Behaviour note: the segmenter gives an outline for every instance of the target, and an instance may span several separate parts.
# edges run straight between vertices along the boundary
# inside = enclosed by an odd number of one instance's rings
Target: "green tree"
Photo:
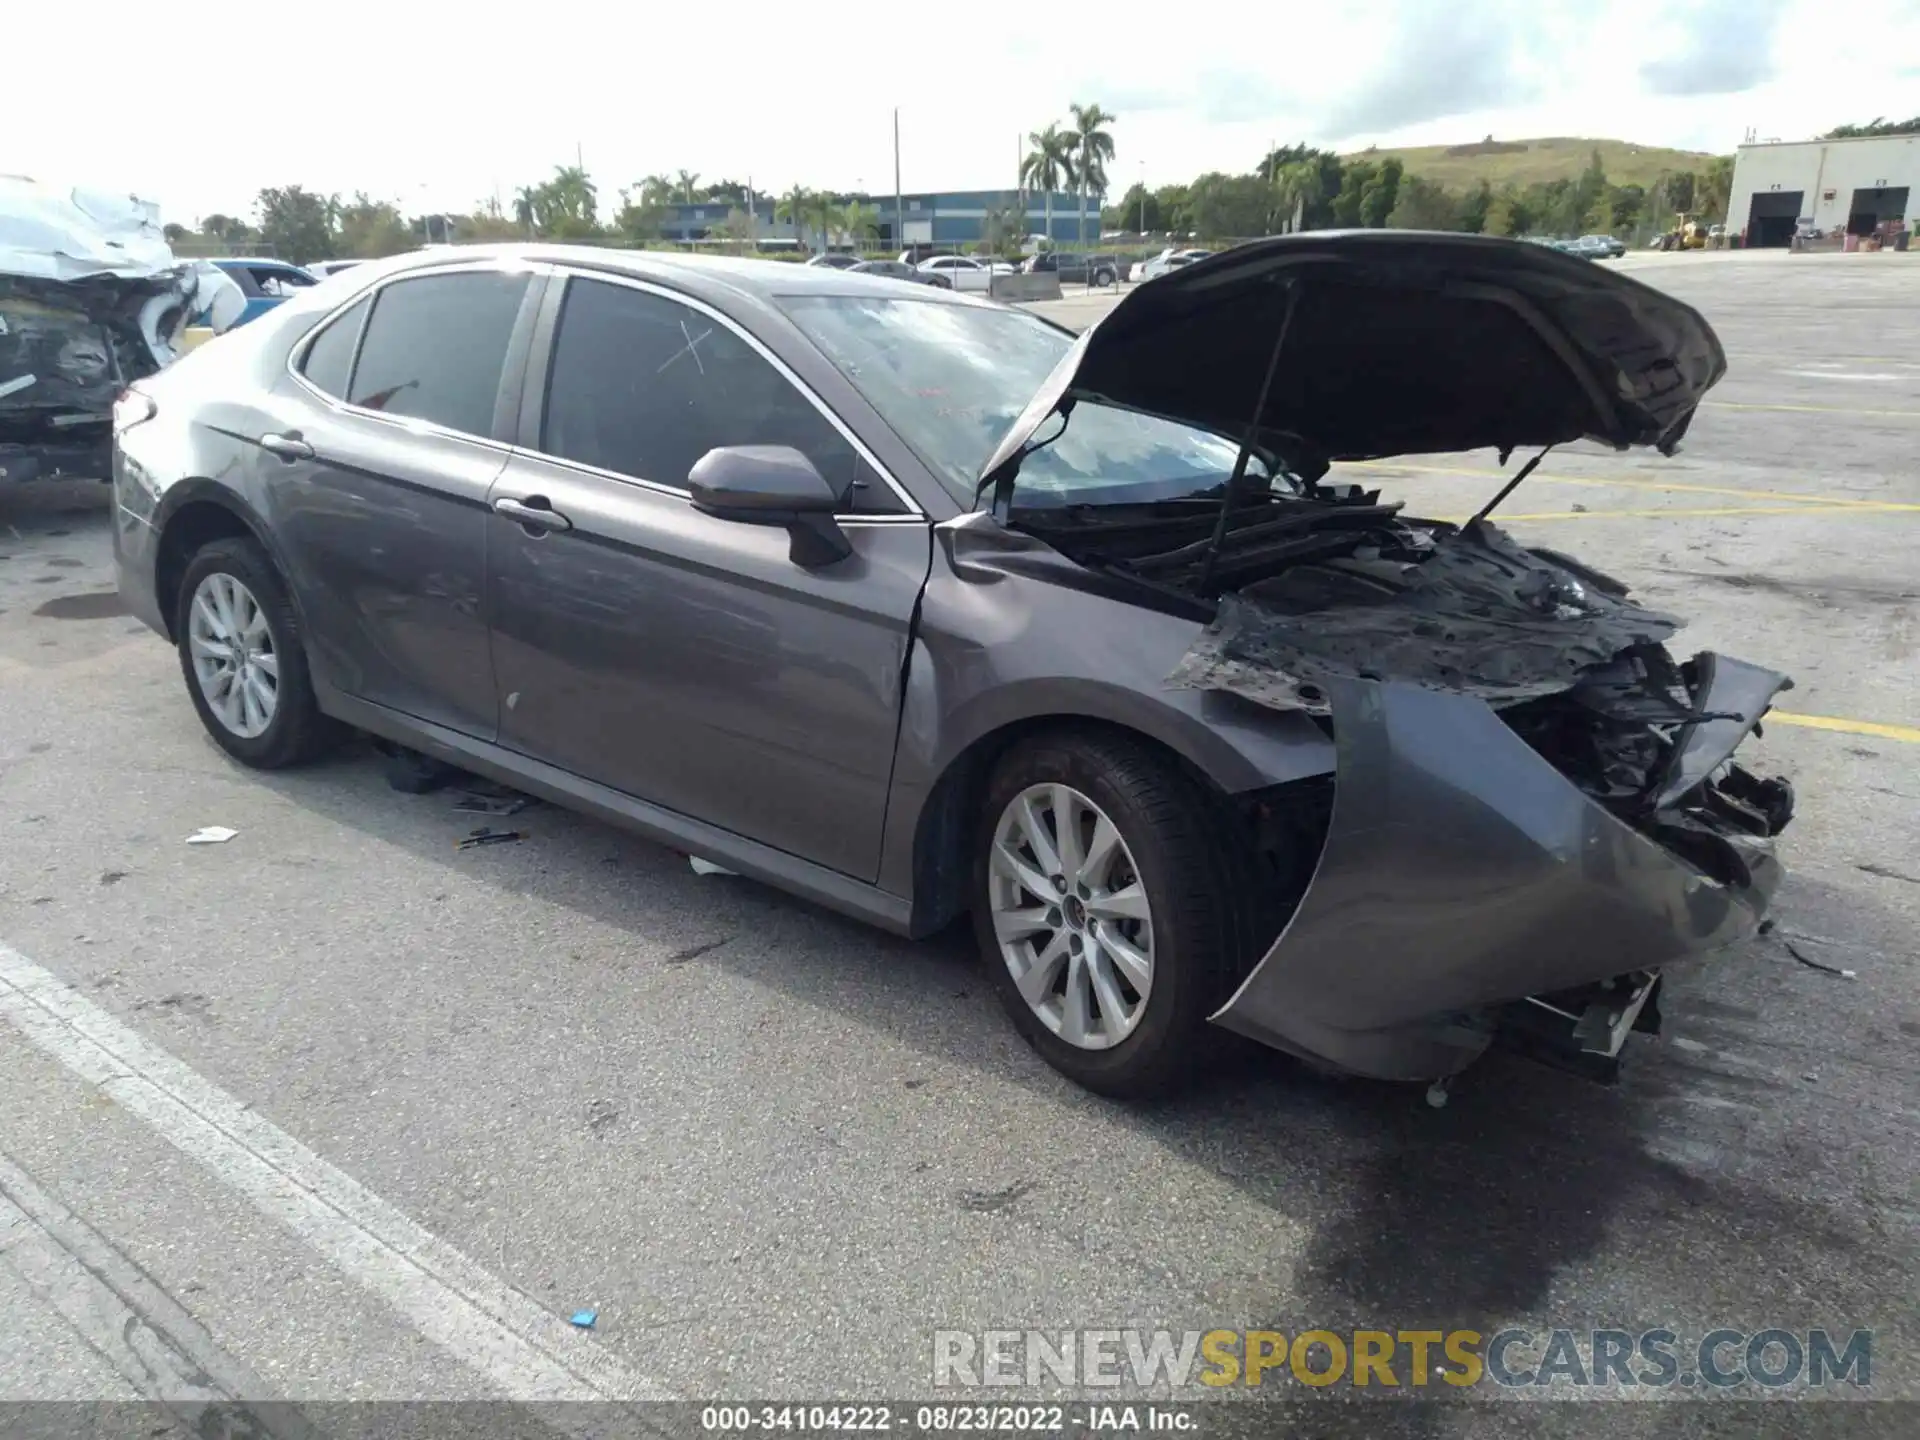
[[[1192,229],[1208,239],[1231,239],[1255,237],[1266,233],[1275,209],[1273,187],[1260,175],[1234,175],[1212,172],[1199,177],[1190,188],[1189,206]]]
[[[844,234],[855,247],[863,248],[878,234],[879,211],[873,206],[856,197],[845,204],[839,222]]]
[[[1734,156],[1717,156],[1710,160],[1698,177],[1695,189],[1695,203],[1702,215],[1710,221],[1725,221],[1730,200],[1734,161]]]
[[[612,220],[612,227],[624,238],[636,244],[659,238],[666,209],[660,198],[662,192],[652,188],[649,180],[620,190],[621,203]]]
[[[200,232],[207,237],[224,245],[236,245],[244,243],[251,239],[254,232],[244,221],[217,212],[203,218],[200,224]]]
[[[1072,167],[1079,203],[1079,243],[1085,245],[1087,203],[1090,194],[1103,194],[1107,185],[1106,166],[1115,156],[1114,142],[1108,127],[1118,118],[1105,111],[1096,103],[1088,105],[1070,104],[1072,142]]]
[[[834,195],[825,191],[813,193],[809,198],[807,213],[807,225],[817,238],[819,251],[823,253],[830,248],[832,234],[844,218],[844,208]]]
[[[813,212],[814,200],[813,194],[803,186],[797,184],[776,203],[775,219],[793,224],[796,242],[806,245],[806,232],[810,217]]]
[[[189,233],[184,226],[174,223],[168,223],[163,226],[163,238],[171,245],[176,245],[188,238]]]
[[[414,247],[414,238],[407,223],[393,204],[374,200],[363,192],[356,192],[352,200],[339,206],[337,214],[337,247],[340,253],[351,256],[373,258],[399,254]]]
[[[1297,207],[1303,229],[1327,228],[1335,224],[1334,203],[1344,187],[1344,162],[1333,152],[1298,144],[1276,148],[1264,157],[1259,168],[1261,173],[1280,187],[1290,215]]]
[[[1826,139],[1839,139],[1878,136],[1920,134],[1920,115],[1906,120],[1890,121],[1880,117],[1863,125],[1850,124],[1839,126],[1822,137]]]
[[[279,256],[298,264],[335,257],[337,250],[335,226],[340,208],[336,197],[311,192],[298,185],[260,190],[257,201],[260,238]]]
[[[1367,228],[1383,228],[1395,207],[1404,173],[1403,161],[1396,157],[1390,157],[1377,165],[1361,190],[1360,203],[1360,219]]]
[[[682,202],[689,205],[695,203],[695,186],[699,178],[698,173],[682,169],[677,173],[677,184]]]
[[[1489,233],[1487,223],[1494,197],[1490,183],[1483,179],[1460,200],[1457,218],[1457,228],[1466,233]]]
[[[546,209],[543,231],[558,238],[592,238],[599,234],[597,215],[597,189],[586,171],[577,165],[556,167],[555,175],[542,188]]]
[[[1043,196],[1045,234],[1050,244],[1053,239],[1053,196],[1070,172],[1073,138],[1062,132],[1057,124],[1049,124],[1044,131],[1030,132],[1028,139],[1030,148],[1021,165],[1020,176],[1022,184],[1041,191]]]
[[[1533,218],[1522,195],[1515,186],[1509,185],[1493,195],[1485,216],[1484,233],[1499,236],[1520,236],[1531,232]]]
[[[1406,176],[1398,186],[1394,208],[1387,218],[1386,225],[1392,228],[1432,231],[1449,231],[1459,228],[1461,208],[1459,199],[1439,184],[1419,176]]]
[[[721,247],[732,253],[739,254],[747,252],[755,243],[757,228],[754,216],[746,210],[737,207],[730,210],[725,218],[710,229],[710,236],[721,243]]]

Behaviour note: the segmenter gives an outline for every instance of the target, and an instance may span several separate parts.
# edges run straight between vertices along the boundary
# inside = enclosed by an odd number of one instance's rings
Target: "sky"
[[[1803,139],[1840,124],[1920,114],[1920,0],[1268,0],[1234,5],[1100,0],[1042,6],[734,0],[617,6],[610,0],[544,0],[535,6],[348,0],[284,7],[203,0],[189,9],[93,0],[84,33],[50,0],[19,0],[6,21],[8,59],[0,170],[55,183],[133,192],[187,225],[212,212],[248,215],[260,188],[288,184],[395,201],[407,212],[467,210],[582,158],[610,211],[622,186],[659,171],[752,182],[760,191],[893,189],[895,108],[905,190],[1011,187],[1026,133],[1066,117],[1069,102],[1096,102],[1115,115],[1112,190],[1253,168],[1272,142],[1341,148],[1572,134],[1727,153],[1745,137]]]

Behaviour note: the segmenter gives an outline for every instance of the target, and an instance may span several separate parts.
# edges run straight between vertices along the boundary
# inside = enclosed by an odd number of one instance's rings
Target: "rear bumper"
[[[1750,937],[1763,917],[1781,874],[1768,837],[1715,830],[1710,840],[1725,878],[1712,878],[1589,799],[1477,698],[1357,679],[1331,687],[1337,755],[1332,824],[1312,882],[1281,936],[1214,1019],[1228,1029],[1348,1073],[1393,1080],[1430,1080],[1457,1073],[1482,1054],[1529,996],[1570,1014],[1570,996],[1599,1004],[1594,1015],[1583,1002],[1563,1037],[1577,1054],[1605,1028],[1614,1055],[1634,1021],[1607,1020],[1666,966]]]

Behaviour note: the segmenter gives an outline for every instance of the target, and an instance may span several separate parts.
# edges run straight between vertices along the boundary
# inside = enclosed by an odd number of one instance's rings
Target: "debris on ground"
[[[696,875],[708,875],[731,876],[737,873],[696,856],[688,855],[689,865]]]
[[[187,837],[186,843],[190,845],[219,844],[229,841],[239,833],[236,829],[216,825],[203,827]]]
[[[593,1309],[584,1309],[574,1312],[570,1318],[570,1322],[574,1327],[584,1330],[590,1330],[595,1327],[597,1320],[597,1311]]]
[[[1813,959],[1804,953],[1789,940],[1782,937],[1782,943],[1791,956],[1804,966],[1845,979],[1852,980],[1857,979],[1857,971],[1827,964]],[[1811,937],[1799,937],[1806,940]]]
[[[462,850],[484,846],[516,842],[527,838],[525,832],[515,831],[497,831],[489,827],[481,827],[472,831],[457,843],[457,848]]]
[[[1005,1210],[1034,1189],[1037,1182],[1028,1178],[1017,1181],[1003,1190],[993,1191],[963,1190],[958,1197],[961,1208],[978,1213],[991,1213]]]
[[[517,814],[538,803],[533,797],[508,792],[496,794],[470,789],[456,800],[452,808],[457,812],[507,817]]]

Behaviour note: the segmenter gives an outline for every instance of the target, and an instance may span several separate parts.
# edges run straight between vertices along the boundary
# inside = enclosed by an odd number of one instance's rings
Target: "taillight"
[[[155,402],[147,395],[135,389],[129,388],[121,393],[115,400],[112,411],[112,427],[115,435],[119,435],[153,416],[157,412]]]

